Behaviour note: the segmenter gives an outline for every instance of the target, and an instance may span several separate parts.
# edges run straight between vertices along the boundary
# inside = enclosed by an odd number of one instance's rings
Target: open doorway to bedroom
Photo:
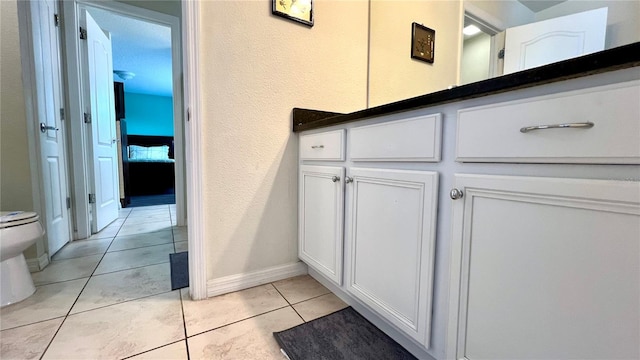
[[[123,208],[159,205],[176,204],[175,158],[172,57],[171,31],[170,27],[125,16],[103,9],[92,9],[91,14],[104,30],[111,34],[113,61],[113,75],[115,96],[117,133],[120,146],[118,154],[120,202]]]

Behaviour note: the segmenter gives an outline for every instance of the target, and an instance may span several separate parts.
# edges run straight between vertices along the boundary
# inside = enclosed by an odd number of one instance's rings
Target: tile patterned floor
[[[36,294],[22,302],[0,309],[0,359],[285,359],[271,334],[341,309],[347,305],[309,276],[296,277],[200,301],[189,300],[188,289],[170,291],[169,253],[187,251],[187,228],[175,227],[175,205],[161,205],[121,210],[119,219],[89,239],[70,243],[55,255],[50,266],[38,273],[32,274],[37,288]]]

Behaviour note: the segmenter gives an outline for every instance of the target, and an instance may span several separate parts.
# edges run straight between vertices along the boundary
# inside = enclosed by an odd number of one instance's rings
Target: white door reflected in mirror
[[[560,17],[506,29],[506,34],[504,58],[504,74],[507,74],[556,62],[604,50],[608,8],[598,9]]]

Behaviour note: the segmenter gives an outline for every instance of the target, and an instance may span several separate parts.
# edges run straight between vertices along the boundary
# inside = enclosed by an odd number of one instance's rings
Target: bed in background
[[[167,136],[158,136],[128,135],[128,178],[129,187],[127,195],[131,196],[165,194],[175,193],[175,166],[173,137]]]

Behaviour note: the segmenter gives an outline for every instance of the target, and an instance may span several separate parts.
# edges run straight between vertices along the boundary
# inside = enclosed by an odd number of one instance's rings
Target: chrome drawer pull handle
[[[348,177],[348,175],[345,179],[345,182],[347,183],[351,183],[355,180],[351,177]]]
[[[324,148],[324,145],[314,145],[310,147],[313,149],[320,149]]]
[[[336,176],[334,176],[333,175],[332,180],[334,183],[340,181],[340,177]]]
[[[543,125],[539,125],[520,128],[520,132],[525,133],[536,130],[566,128],[588,129],[594,127],[594,123],[590,122],[586,122],[582,123],[567,123],[563,124]]]

